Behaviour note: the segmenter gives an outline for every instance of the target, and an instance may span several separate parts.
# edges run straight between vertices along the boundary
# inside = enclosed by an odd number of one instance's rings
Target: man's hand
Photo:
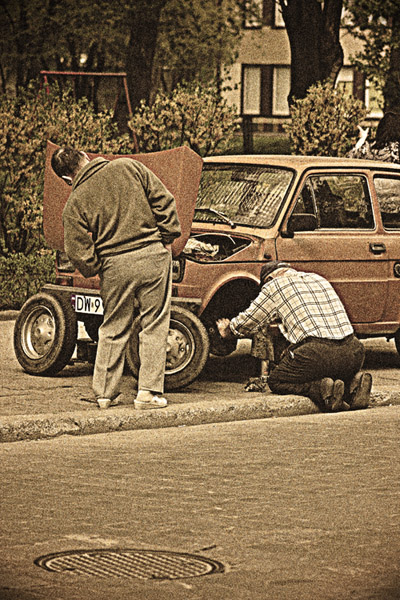
[[[230,328],[230,320],[227,318],[221,318],[223,319],[219,319],[216,323],[218,328],[218,330],[222,338],[226,339],[227,338],[234,337],[232,332]]]

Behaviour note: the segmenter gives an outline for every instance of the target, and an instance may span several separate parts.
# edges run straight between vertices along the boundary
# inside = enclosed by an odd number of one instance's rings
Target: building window
[[[260,65],[243,65],[242,70],[242,115],[264,116],[268,117],[275,116],[289,116],[289,110],[287,98],[290,90],[290,66]]]
[[[277,28],[285,28],[285,23],[283,17],[281,8],[279,2],[274,3],[274,26]]]
[[[271,27],[275,25],[275,19],[276,5],[275,0],[253,0],[245,3],[244,27],[253,29],[256,28],[260,28],[264,26],[269,26]]]
[[[353,90],[354,72],[353,67],[343,67],[340,71],[337,79],[336,86],[339,90],[343,92],[345,96],[349,96],[353,95]]]
[[[245,9],[244,28],[261,28],[263,24],[263,0],[253,0],[250,2],[245,2]]]
[[[242,114],[247,115],[259,115],[261,108],[261,68],[257,66],[247,66],[243,68],[242,85],[243,94],[242,97]]]
[[[273,68],[273,93],[272,112],[274,116],[288,116],[289,114],[288,96],[290,91],[290,67],[286,66],[277,66]]]

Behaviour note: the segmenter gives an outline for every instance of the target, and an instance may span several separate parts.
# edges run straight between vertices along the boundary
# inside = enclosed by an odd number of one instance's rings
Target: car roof
[[[252,155],[229,155],[213,156],[204,158],[204,163],[209,164],[221,163],[228,164],[232,163],[239,164],[266,165],[284,167],[296,169],[305,169],[313,167],[336,167],[341,168],[345,167],[354,168],[383,169],[393,169],[400,172],[400,165],[395,163],[362,159],[356,159],[337,157],[309,156],[297,155],[267,155],[256,154]]]

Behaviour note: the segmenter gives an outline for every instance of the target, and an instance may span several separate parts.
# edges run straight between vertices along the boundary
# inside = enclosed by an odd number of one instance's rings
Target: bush
[[[8,257],[0,257],[0,309],[19,309],[29,297],[39,291],[45,283],[51,283],[55,281],[55,262],[54,253],[50,251],[43,251],[34,255],[26,256],[20,253],[12,254]]]
[[[291,122],[285,125],[285,130],[289,135],[293,154],[306,155],[345,156],[355,144],[358,138],[358,131],[357,127],[366,117],[366,110],[362,102],[344,94],[330,83],[319,83],[310,87],[307,96],[303,99],[295,101],[291,109]]]
[[[139,143],[141,152],[159,151],[186,145],[199,154],[205,156],[215,151],[216,147],[223,148],[228,146],[231,139],[240,126],[238,117],[234,108],[229,107],[213,87],[203,88],[198,85],[180,85],[169,95],[160,92],[156,97],[153,104],[149,106],[142,102],[139,108],[128,123],[129,127],[136,133]]]
[[[32,86],[17,98],[7,99],[4,95],[0,100],[0,256],[6,256],[12,253],[22,253],[26,255],[46,246],[42,231],[43,180],[44,174],[46,141],[49,139],[58,144],[75,146],[93,152],[128,152],[129,137],[117,138],[116,128],[109,113],[96,114],[86,100],[74,101],[68,90],[60,92],[57,86],[52,85],[48,93],[44,90],[38,91]]]

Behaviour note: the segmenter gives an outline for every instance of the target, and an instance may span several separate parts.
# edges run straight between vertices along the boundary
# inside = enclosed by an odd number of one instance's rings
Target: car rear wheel
[[[171,310],[170,326],[167,345],[167,354],[165,376],[165,388],[167,392],[185,387],[194,381],[199,375],[205,366],[209,353],[209,340],[207,332],[204,326],[197,316],[183,307],[173,306]],[[126,356],[127,363],[133,374],[137,379],[140,364],[139,355],[139,344],[140,320],[138,316],[134,322]]]
[[[400,354],[400,329],[398,329],[394,336],[394,339],[397,352]]]
[[[31,297],[23,306],[17,318],[14,329],[14,349],[18,361],[25,371],[33,375],[54,375],[67,365],[71,358],[74,351],[77,339],[77,321],[75,313],[68,301],[51,295],[47,293],[41,292]]]

